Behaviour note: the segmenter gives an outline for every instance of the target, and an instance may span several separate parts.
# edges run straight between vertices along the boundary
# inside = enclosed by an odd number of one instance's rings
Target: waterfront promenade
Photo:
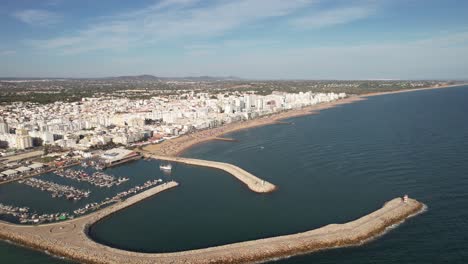
[[[369,239],[385,232],[387,228],[423,210],[423,204],[413,199],[403,202],[401,198],[396,198],[388,202],[380,209],[356,220],[343,224],[332,224],[313,230],[301,233],[255,240],[208,248],[170,253],[141,253],[122,250],[96,243],[86,235],[89,227],[100,220],[114,213],[160,192],[177,186],[177,182],[169,182],[136,195],[124,201],[92,214],[65,222],[36,226],[22,226],[0,222],[0,238],[7,239],[34,248],[47,251],[57,255],[67,257],[85,263],[248,263],[257,262],[311,252],[322,249],[361,244]]]
[[[207,167],[218,169],[222,170],[230,174],[248,186],[249,189],[255,192],[260,193],[268,193],[274,191],[276,188],[276,186],[266,181],[259,178],[237,166],[228,163],[212,161],[198,159],[178,157],[174,157],[148,154],[148,153],[144,155],[149,158],[186,164]]]

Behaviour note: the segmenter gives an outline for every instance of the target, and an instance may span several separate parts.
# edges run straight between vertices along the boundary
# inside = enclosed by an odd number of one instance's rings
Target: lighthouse
[[[403,202],[407,203],[408,201],[408,196],[406,193],[403,197]]]

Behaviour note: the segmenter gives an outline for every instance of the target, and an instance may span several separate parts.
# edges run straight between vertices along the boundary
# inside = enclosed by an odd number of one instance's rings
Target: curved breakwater
[[[255,192],[260,193],[268,193],[274,191],[276,188],[276,186],[266,181],[259,178],[237,166],[228,163],[212,161],[198,159],[178,157],[163,156],[157,155],[145,154],[147,157],[165,161],[169,161],[174,162],[192,165],[207,167],[223,170],[232,175],[239,180],[248,186],[248,188]]]
[[[382,208],[356,220],[343,224],[332,224],[316,229],[301,233],[243,242],[209,248],[171,253],[143,253],[133,252],[112,248],[92,241],[87,234],[88,228],[95,223],[112,214],[160,192],[177,186],[177,182],[169,182],[134,196],[125,201],[90,215],[66,222],[36,226],[21,226],[4,223],[0,223],[0,237],[31,247],[76,260],[87,263],[224,263],[257,262],[311,252],[324,249],[359,244],[385,232],[387,228],[423,210],[423,204],[413,199],[403,202],[401,198],[396,198],[386,203]]]

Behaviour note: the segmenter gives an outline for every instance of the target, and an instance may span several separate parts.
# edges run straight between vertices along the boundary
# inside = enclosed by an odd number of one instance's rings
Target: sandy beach
[[[464,83],[462,84],[446,85],[438,86],[434,86],[423,88],[407,89],[392,91],[384,92],[380,92],[365,94],[359,96],[363,97],[371,97],[375,96],[391,94],[402,93],[418,91],[426,90],[430,90],[448,88],[461,86],[468,85],[468,83]]]
[[[240,122],[236,122],[211,129],[197,131],[193,133],[181,136],[177,138],[169,140],[159,144],[154,144],[146,146],[142,149],[145,151],[153,154],[169,156],[178,156],[188,149],[196,145],[207,141],[220,139],[225,134],[245,129],[261,126],[269,125],[277,123],[282,123],[281,120],[289,118],[302,116],[306,115],[317,114],[322,110],[331,108],[360,101],[365,100],[369,97],[390,94],[410,92],[425,90],[439,89],[465,85],[466,84],[458,84],[456,85],[436,86],[432,87],[400,90],[395,91],[372,93],[360,95],[353,95],[341,100],[309,106],[299,109],[288,110],[262,117]]]
[[[177,138],[162,142],[164,143],[148,145],[143,148],[144,151],[159,155],[172,156],[177,156],[182,154],[186,150],[198,144],[212,140],[218,140],[225,134],[245,129],[278,123],[283,124],[279,120],[295,117],[314,114],[318,114],[319,111],[345,104],[352,103],[358,101],[365,100],[365,98],[361,96],[351,96],[344,99],[336,101],[309,106],[299,109],[289,110],[262,117],[240,122],[236,122],[211,129],[203,130],[181,136]]]

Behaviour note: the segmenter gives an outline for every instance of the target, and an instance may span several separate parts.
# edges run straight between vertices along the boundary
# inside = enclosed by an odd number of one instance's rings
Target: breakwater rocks
[[[232,175],[245,184],[253,191],[259,193],[268,193],[274,191],[276,188],[276,186],[266,181],[259,178],[237,166],[227,163],[196,159],[189,158],[175,157],[146,154],[146,156],[155,159],[174,162],[192,165],[214,168],[222,170]]]
[[[410,198],[405,202],[400,198],[393,199],[385,204],[382,208],[356,220],[343,224],[333,224],[309,231],[301,233],[262,239],[202,249],[171,253],[143,253],[133,252],[112,248],[92,241],[87,235],[87,231],[90,226],[105,217],[166,189],[177,186],[176,182],[170,182],[134,196],[121,203],[115,205],[93,214],[58,224],[50,224],[38,226],[22,226],[0,223],[0,237],[35,248],[48,251],[54,254],[66,257],[86,263],[253,263],[326,249],[344,246],[357,245],[385,232],[387,228],[423,210],[423,204]]]

